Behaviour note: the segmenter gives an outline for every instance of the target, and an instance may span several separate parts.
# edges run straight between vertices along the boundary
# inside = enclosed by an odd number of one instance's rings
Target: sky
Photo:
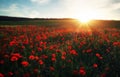
[[[22,17],[39,18],[71,18],[92,19],[105,19],[116,20],[120,20],[120,0],[0,0],[0,16],[11,16]]]

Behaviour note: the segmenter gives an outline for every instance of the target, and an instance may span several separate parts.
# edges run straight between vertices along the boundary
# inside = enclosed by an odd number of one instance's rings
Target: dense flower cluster
[[[120,77],[120,73],[119,75],[120,69],[120,30],[115,28],[106,28],[102,29],[90,28],[89,30],[85,30],[89,28],[82,29],[82,28],[78,29],[74,28],[57,27],[41,26],[8,26],[2,27],[1,25],[0,30],[0,77]]]

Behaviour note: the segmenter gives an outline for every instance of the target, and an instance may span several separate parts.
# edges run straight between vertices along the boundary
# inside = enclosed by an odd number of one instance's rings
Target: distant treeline
[[[0,16],[0,21],[19,21],[32,20],[72,20],[72,18],[30,18],[20,17],[16,17],[4,16]]]
[[[81,23],[76,20],[71,18],[31,18],[17,17],[2,16],[0,16],[0,25],[36,25],[51,26],[62,26],[60,25],[64,26],[62,25],[67,26],[76,26],[80,24]],[[97,28],[99,25],[99,27],[103,26],[106,27],[104,26],[109,27],[107,26],[111,27],[115,27],[120,28],[120,21],[116,20],[92,20],[90,24],[88,25],[95,25],[96,26],[97,24]]]

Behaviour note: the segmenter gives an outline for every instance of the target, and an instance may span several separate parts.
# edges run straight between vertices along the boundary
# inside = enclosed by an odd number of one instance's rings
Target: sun
[[[75,18],[81,23],[89,23],[92,19],[93,21],[93,16],[92,16],[88,14],[83,14],[79,15]]]
[[[88,8],[88,9],[79,10],[75,10],[77,11],[73,13],[73,17],[76,19],[81,23],[89,23],[90,21],[95,19],[98,18],[99,14],[96,10],[92,10]]]
[[[92,19],[86,18],[78,18],[76,19],[82,23],[89,23],[91,20]]]

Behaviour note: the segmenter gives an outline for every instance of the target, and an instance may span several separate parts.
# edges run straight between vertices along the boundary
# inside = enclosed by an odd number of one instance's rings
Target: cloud
[[[35,10],[31,12],[28,16],[28,17],[33,18],[39,18],[40,14],[38,11]]]
[[[115,3],[110,5],[109,8],[113,10],[115,10],[120,9],[120,1],[119,3]]]
[[[2,15],[17,16],[23,16],[23,15],[19,10],[19,8],[17,4],[12,4],[7,8],[1,8],[0,13],[2,13]]]
[[[23,17],[28,17],[33,18],[40,17],[40,10],[36,10],[30,7],[29,7],[22,5],[14,4],[12,4],[6,8],[0,8],[1,10],[0,11],[0,15],[9,16]],[[43,13],[42,15],[44,16]],[[21,10],[21,8],[22,8],[22,9]]]
[[[17,5],[18,4],[12,4],[7,8],[2,9],[2,11],[7,12],[14,11],[18,8]]]
[[[62,0],[66,9],[65,11],[68,11],[69,16],[74,17],[78,17],[79,14],[79,17],[82,17],[82,15],[88,16],[89,15],[93,15],[93,18],[98,17],[96,18],[105,19],[110,19],[114,17],[113,15],[117,15],[116,18],[119,14],[120,15],[119,13],[118,15],[118,9],[120,9],[120,1],[118,0]]]
[[[120,1],[120,0],[111,0],[111,3],[119,3]]]
[[[98,0],[100,1],[96,0],[98,1],[94,0],[62,0],[66,9],[66,11],[68,11],[70,17],[78,17],[78,14],[80,18],[85,12],[87,17],[89,15],[91,14],[88,14],[88,12],[91,12],[92,15],[93,12],[93,15],[95,11],[96,13],[101,12],[101,9],[99,9],[105,6],[104,2],[105,3],[108,3],[108,0]]]
[[[16,4],[12,4],[6,8],[1,8],[0,13],[0,15],[12,16],[21,17],[29,17],[33,18],[38,16],[38,12],[34,10],[29,7],[28,7],[21,5]],[[21,8],[22,8],[22,9],[21,10]]]
[[[120,2],[116,2],[118,3],[112,3],[114,4],[111,3],[107,9],[109,10],[109,14],[111,14],[111,18],[119,19],[120,21],[120,16],[119,18],[120,14]]]
[[[86,17],[90,15],[93,16],[94,19],[95,17],[99,19],[113,19],[111,18],[116,19],[114,18],[120,19],[119,17],[120,15],[120,1],[118,0],[98,0],[100,1],[96,0],[58,0],[58,2],[56,3],[53,1],[55,3],[49,2],[53,0],[29,0],[34,3],[38,3],[39,5],[32,7],[31,5],[27,5],[16,3],[16,4],[14,3],[6,7],[1,7],[0,10],[0,15],[18,16],[25,17],[32,17],[30,18],[39,17],[47,17],[45,18],[54,17],[64,17],[62,18],[66,17],[70,17],[74,18],[77,17],[81,17],[85,15]],[[39,7],[43,4],[47,4],[49,3],[50,5]]]
[[[40,4],[46,4],[50,2],[50,0],[29,0],[32,2]]]

